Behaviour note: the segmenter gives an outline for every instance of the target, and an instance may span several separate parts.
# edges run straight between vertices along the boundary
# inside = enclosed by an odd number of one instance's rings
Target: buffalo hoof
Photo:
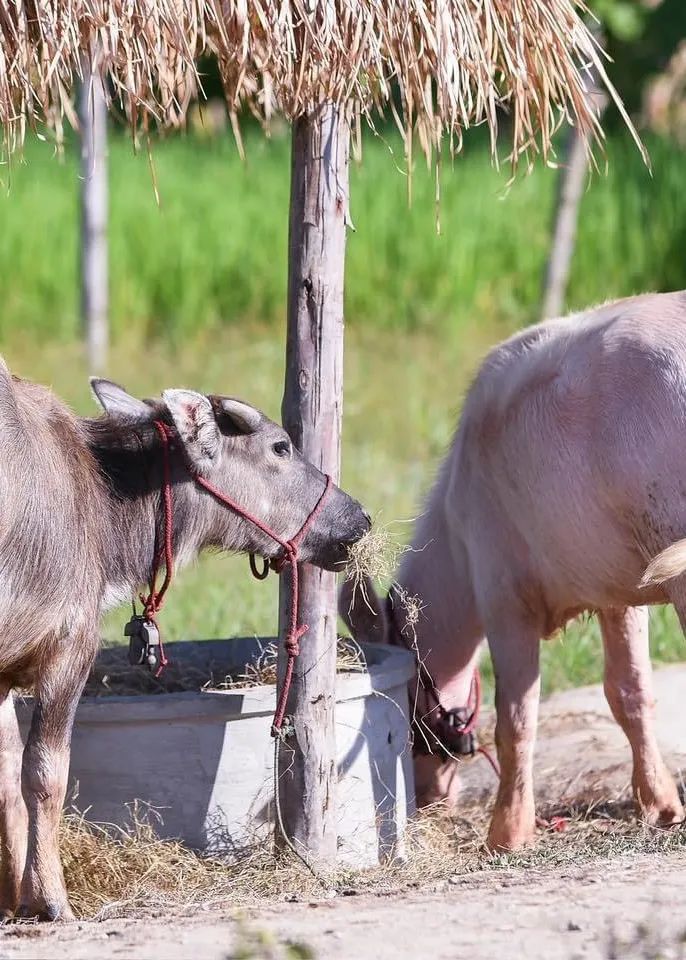
[[[530,827],[519,824],[515,827],[507,824],[503,825],[492,823],[490,827],[486,844],[489,851],[493,853],[502,853],[513,852],[534,845],[536,840],[535,825],[533,821]]]
[[[75,920],[74,915],[71,909],[67,903],[45,903],[40,906],[25,904],[20,905],[15,915],[16,919],[31,920],[37,920],[43,922],[67,922]]]
[[[652,825],[663,828],[669,828],[678,826],[684,823],[684,810],[680,803],[676,804],[668,804],[663,807],[645,812],[644,816],[647,822]]]
[[[634,780],[633,787],[635,800],[639,815],[648,825],[666,828],[678,825],[684,822],[684,809],[674,779],[664,768],[653,781]]]

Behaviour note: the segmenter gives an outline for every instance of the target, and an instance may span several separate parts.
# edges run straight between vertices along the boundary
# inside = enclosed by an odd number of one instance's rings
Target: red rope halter
[[[162,501],[164,513],[164,543],[158,546],[156,537],[154,557],[149,586],[149,593],[147,597],[141,595],[140,599],[143,605],[143,615],[157,627],[156,616],[162,605],[173,576],[173,503],[169,454],[170,431],[166,425],[159,421],[153,421],[162,442],[163,458]],[[168,662],[160,635],[160,662],[154,677],[159,676]],[[162,554],[164,554],[165,578],[158,592],[156,586]]]
[[[289,628],[283,644],[287,653],[287,664],[272,726],[272,736],[278,736],[282,728],[291,684],[295,661],[300,652],[299,641],[309,629],[309,624],[298,624],[299,591],[298,550],[307,531],[320,511],[332,487],[332,478],[326,474],[326,485],[318,501],[298,532],[289,540],[284,540],[261,520],[243,508],[227,494],[220,490],[204,477],[194,474],[194,481],[222,503],[250,522],[282,547],[285,554],[277,566],[279,574],[287,563],[291,568],[291,599]]]
[[[386,601],[386,613],[391,628],[389,642],[393,645],[402,645],[414,655],[416,667],[418,688],[422,690],[426,699],[426,709],[421,717],[415,714],[412,720],[414,735],[413,753],[417,754],[436,755],[443,761],[463,755],[480,754],[485,757],[498,777],[500,773],[498,763],[487,749],[479,745],[475,733],[478,725],[482,702],[482,682],[478,666],[473,670],[467,702],[464,707],[448,710],[443,705],[439,691],[416,646],[396,623],[392,598],[390,592]]]
[[[195,483],[221,503],[246,520],[283,548],[285,554],[274,566],[280,574],[287,564],[291,569],[291,599],[289,628],[283,644],[287,653],[287,664],[272,726],[272,736],[278,736],[282,728],[296,659],[300,652],[300,640],[309,629],[309,624],[298,624],[299,591],[298,555],[300,546],[308,530],[320,511],[331,490],[333,482],[331,477],[327,474],[325,487],[316,504],[297,533],[290,540],[285,540],[266,524],[205,478],[191,469],[191,476]],[[148,598],[142,598],[145,616],[155,624],[155,616],[160,609],[173,575],[173,503],[169,451],[170,442],[175,435],[170,427],[160,421],[153,421],[162,442],[163,462],[162,496],[164,507],[164,548],[165,578],[159,592],[156,585],[162,550],[156,550],[150,582],[150,592]],[[161,661],[157,676],[168,662],[160,643]],[[256,570],[254,561],[251,557],[251,569]]]

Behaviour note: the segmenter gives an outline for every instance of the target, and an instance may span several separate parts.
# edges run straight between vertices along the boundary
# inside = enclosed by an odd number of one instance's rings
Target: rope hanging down
[[[168,663],[156,617],[163,604],[165,596],[173,577],[173,502],[169,451],[170,435],[169,428],[160,421],[153,421],[162,443],[163,458],[162,501],[164,517],[163,544],[158,544],[157,530],[155,540],[153,564],[149,584],[149,593],[147,597],[140,595],[140,600],[143,605],[143,618],[136,617],[134,602],[134,617],[125,630],[126,634],[145,632],[143,656],[150,650],[151,624],[154,629],[154,645],[159,648],[158,660],[154,675],[157,679]],[[162,556],[164,554],[165,576],[161,588],[157,591],[157,582]],[[134,629],[130,629],[133,623]]]
[[[284,555],[275,566],[280,574],[287,564],[291,569],[291,596],[289,628],[284,643],[287,656],[286,670],[277,703],[272,728],[272,736],[280,736],[282,728],[296,659],[300,652],[300,640],[309,629],[309,624],[298,624],[299,590],[298,557],[299,548],[306,533],[321,509],[332,487],[332,479],[327,474],[325,488],[315,506],[295,536],[289,540],[283,540],[278,534],[202,476],[194,474],[194,481],[222,503],[250,522],[282,547],[284,551]]]

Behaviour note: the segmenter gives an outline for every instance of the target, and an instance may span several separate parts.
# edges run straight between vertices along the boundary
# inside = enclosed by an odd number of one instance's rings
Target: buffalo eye
[[[286,458],[290,456],[291,450],[291,446],[289,442],[285,440],[282,440],[275,443],[272,448],[274,453],[281,458]]]

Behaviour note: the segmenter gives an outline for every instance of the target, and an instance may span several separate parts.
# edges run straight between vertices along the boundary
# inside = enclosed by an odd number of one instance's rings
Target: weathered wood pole
[[[588,137],[576,127],[569,127],[563,157],[562,168],[559,172],[550,251],[545,270],[541,314],[541,319],[553,318],[562,315],[564,311],[572,260],[575,248],[579,213],[588,167]],[[601,115],[607,103],[607,97],[600,87],[596,71],[590,71],[590,80],[592,87],[590,93],[596,104],[597,112]],[[591,29],[592,34],[602,45],[604,38],[602,32],[595,24]]]
[[[349,124],[344,109],[327,102],[310,115],[299,118],[293,123],[290,208],[286,369],[282,414],[284,426],[305,457],[339,481],[343,375],[343,315],[344,267],[348,197]],[[337,779],[334,718],[337,623],[335,575],[305,564],[300,567],[300,621],[309,624],[296,667],[287,710],[294,730],[281,747],[279,770],[280,799],[285,828],[291,843],[321,869],[334,864],[337,847],[335,797]],[[281,594],[282,634],[289,601],[289,585],[284,575]]]
[[[107,134],[107,111],[101,79],[97,72],[92,72],[90,59],[84,57],[83,78],[79,88],[78,109],[81,140],[81,219],[80,252],[82,325],[89,368],[92,373],[102,372],[106,365],[109,339],[108,320],[108,269],[107,236],[108,199],[106,154]]]
[[[579,209],[588,167],[586,139],[577,128],[570,128],[565,152],[564,165],[559,174],[551,246],[545,273],[542,309],[542,320],[559,316],[563,313],[572,259],[575,246]]]

